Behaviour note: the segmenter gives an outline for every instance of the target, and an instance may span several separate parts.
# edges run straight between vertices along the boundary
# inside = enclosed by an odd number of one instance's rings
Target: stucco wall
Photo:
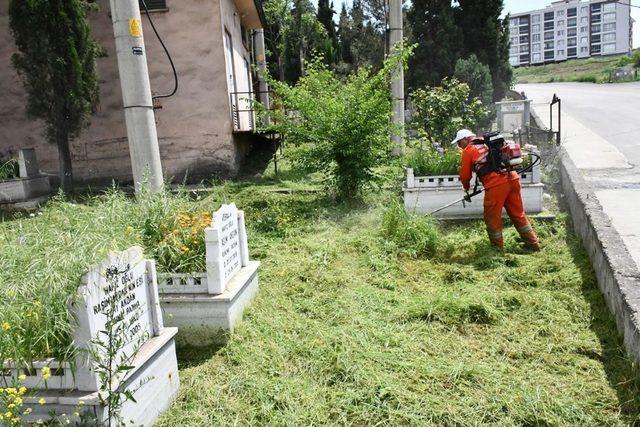
[[[224,66],[224,53],[222,41],[222,18],[219,0],[167,0],[169,12],[152,13],[152,17],[173,57],[180,79],[179,91],[174,97],[160,100],[162,108],[155,111],[163,169],[166,177],[182,178],[186,172],[193,179],[200,179],[214,174],[226,176],[237,173],[242,151],[233,141],[232,128]],[[99,10],[91,15],[92,33],[107,55],[99,59],[97,64],[100,84],[100,104],[90,126],[72,146],[75,179],[88,181],[127,180],[131,179],[131,170],[113,36],[108,0],[98,0]],[[26,120],[24,112],[25,96],[19,78],[8,61],[15,48],[8,27],[8,0],[0,0],[0,93],[4,96],[0,105],[0,154],[5,154],[26,146],[35,147],[43,170],[53,173],[57,171],[57,149],[45,143],[42,134],[43,125]],[[143,26],[153,94],[167,93],[173,88],[173,76],[168,60],[143,14]]]

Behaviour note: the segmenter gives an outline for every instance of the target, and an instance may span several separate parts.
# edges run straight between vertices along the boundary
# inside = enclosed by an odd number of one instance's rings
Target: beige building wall
[[[160,109],[155,110],[162,163],[165,175],[181,181],[186,173],[192,179],[199,179],[214,175],[227,176],[237,173],[245,147],[240,143],[234,143],[222,40],[223,26],[227,26],[242,47],[239,16],[232,0],[167,0],[168,12],[152,12],[152,17],[172,56],[179,75],[179,90],[173,97],[159,100]],[[97,63],[100,86],[100,102],[96,116],[92,117],[91,124],[71,146],[75,179],[92,182],[114,179],[126,181],[132,178],[113,34],[108,0],[98,0],[99,10],[91,14],[92,33],[106,54]],[[15,48],[8,26],[8,0],[0,0],[0,106],[0,155],[9,155],[24,147],[35,147],[43,171],[56,173],[58,168],[57,149],[44,141],[42,124],[26,119],[24,108],[26,98],[21,82],[10,63],[10,58]],[[143,27],[153,95],[168,93],[173,89],[173,76],[170,65],[146,18],[143,13]],[[248,52],[241,50],[236,55],[248,59]],[[250,86],[250,82],[245,82],[238,91]]]

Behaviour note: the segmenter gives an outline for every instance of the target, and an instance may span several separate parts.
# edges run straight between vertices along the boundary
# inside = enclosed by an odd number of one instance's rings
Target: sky
[[[550,4],[552,0],[505,0],[505,13],[516,13],[543,8]],[[631,16],[636,21],[634,25],[634,36],[633,47],[636,48],[640,47],[640,7],[631,7]],[[352,0],[334,0],[334,9],[338,14],[344,2],[348,8],[351,4]],[[640,6],[640,0],[631,0],[631,4]],[[623,0],[626,2],[630,0]]]

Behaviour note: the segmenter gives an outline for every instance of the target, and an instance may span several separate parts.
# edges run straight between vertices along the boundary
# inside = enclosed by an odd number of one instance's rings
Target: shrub
[[[415,90],[411,95],[414,108],[413,125],[420,135],[427,138],[430,143],[439,143],[444,146],[453,138],[459,129],[464,128],[477,129],[479,125],[489,114],[489,109],[483,105],[479,98],[470,98],[470,89],[468,84],[462,83],[455,79],[445,78],[442,82],[441,86]]]
[[[307,172],[319,171],[327,174],[330,184],[335,190],[339,199],[353,199],[359,197],[365,187],[380,179],[373,169],[388,161],[391,147],[389,135],[392,129],[390,117],[391,107],[388,77],[396,67],[406,63],[410,50],[400,51],[396,50],[384,64],[383,69],[375,73],[369,68],[363,68],[343,82],[317,58],[309,63],[304,77],[294,86],[275,81],[271,82],[277,101],[282,107],[268,113],[271,119],[271,128],[281,135],[285,143],[289,144],[288,155],[294,168]]]
[[[382,236],[393,243],[403,253],[414,257],[419,256],[430,256],[434,255],[437,248],[440,237],[436,224],[431,217],[424,216],[420,216],[407,212],[401,203],[395,201],[385,211],[383,215],[382,228]]]

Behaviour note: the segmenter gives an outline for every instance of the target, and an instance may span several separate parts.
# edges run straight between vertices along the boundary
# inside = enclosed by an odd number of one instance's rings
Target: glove
[[[470,203],[471,201],[471,197],[468,191],[469,190],[464,190],[464,194],[463,198],[465,201]]]

